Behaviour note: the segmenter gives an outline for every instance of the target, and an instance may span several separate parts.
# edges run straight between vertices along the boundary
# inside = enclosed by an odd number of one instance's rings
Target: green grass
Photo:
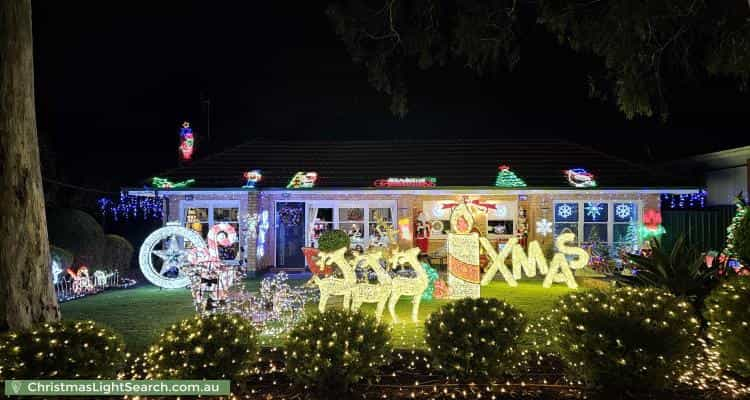
[[[62,315],[65,320],[91,319],[108,326],[122,334],[128,346],[129,351],[137,353],[143,352],[168,326],[180,320],[195,315],[189,290],[162,290],[150,285],[131,289],[112,291],[62,304]],[[548,289],[543,288],[540,280],[520,281],[518,287],[512,288],[503,282],[496,281],[482,288],[482,296],[502,299],[516,307],[526,314],[531,321],[550,311],[556,298],[570,291],[565,285],[556,285]],[[395,309],[401,322],[393,326],[392,336],[394,346],[404,348],[424,348],[423,331],[423,323],[427,316],[450,300],[434,300],[420,303],[419,324],[412,323],[410,319],[411,311],[410,298],[403,297]],[[281,345],[284,338],[266,338],[264,345]],[[251,291],[257,291],[260,281],[250,281],[246,288]],[[361,306],[363,311],[374,312],[374,303]],[[387,309],[383,317],[384,322],[393,323]],[[331,307],[340,306],[341,301],[332,299]],[[310,311],[317,309],[317,304],[311,304],[306,308]]]

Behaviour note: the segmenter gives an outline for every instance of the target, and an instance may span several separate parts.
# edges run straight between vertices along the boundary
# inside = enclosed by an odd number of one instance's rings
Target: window
[[[486,216],[487,232],[490,237],[497,237],[505,235],[509,236],[514,234],[518,204],[514,201],[481,200],[480,203],[488,205]],[[423,201],[423,211],[431,222],[432,230],[431,237],[440,238],[445,237],[450,231],[450,224],[451,206],[457,203],[451,200],[444,200],[442,201]]]
[[[632,201],[561,201],[554,204],[554,230],[556,236],[565,232],[571,232],[575,234],[579,243],[599,247],[608,247],[615,251],[627,247],[629,251],[636,250],[639,243],[637,224],[639,212],[639,203]]]
[[[235,262],[240,260],[240,246],[239,201],[225,201],[185,201],[181,202],[182,215],[184,226],[197,232],[206,240],[210,229],[214,225],[221,223],[227,223],[233,227],[237,235],[237,240],[229,246],[218,246],[218,254],[220,259],[227,262]],[[191,247],[191,243],[186,243],[185,247]]]
[[[349,233],[352,248],[364,249],[371,245],[387,242],[387,237],[381,237],[376,228],[378,219],[382,218],[393,226],[396,206],[395,201],[349,201],[345,202],[333,201],[309,201],[307,205],[308,215],[308,225],[307,242],[309,246],[317,247],[317,241],[322,233],[329,230],[339,229]]]
[[[577,238],[581,236],[578,233],[579,207],[578,203],[566,202],[564,203],[556,203],[554,207],[554,218],[555,222],[554,227],[555,236],[568,232],[575,233]]]

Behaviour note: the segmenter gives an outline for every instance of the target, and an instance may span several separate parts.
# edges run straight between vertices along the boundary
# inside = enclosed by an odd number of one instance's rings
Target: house
[[[743,192],[746,196],[750,191],[750,177],[747,170],[750,165],[750,145],[721,151],[697,155],[686,159],[677,161],[673,165],[684,171],[690,171],[700,177],[707,190],[707,202],[710,206],[733,205],[738,193]]]
[[[222,251],[221,257],[228,262],[246,264],[250,270],[266,268],[303,268],[306,262],[301,247],[315,246],[320,233],[332,229],[343,229],[351,235],[353,246],[364,247],[382,243],[385,239],[377,227],[378,218],[398,227],[400,238],[420,246],[428,253],[438,253],[445,246],[451,206],[470,201],[486,212],[478,226],[498,246],[512,237],[549,243],[561,232],[573,232],[581,245],[594,242],[614,247],[632,245],[633,235],[647,210],[660,210],[660,194],[697,194],[701,187],[690,174],[669,174],[620,159],[581,145],[557,139],[514,139],[498,137],[486,140],[430,140],[306,141],[252,140],[236,147],[160,174],[162,188],[151,187],[126,189],[130,195],[161,196],[165,199],[165,221],[175,221],[206,236],[209,227],[221,222],[232,225],[239,234],[239,241]],[[169,182],[191,181],[189,186],[168,188]],[[248,236],[248,225],[259,233]]]

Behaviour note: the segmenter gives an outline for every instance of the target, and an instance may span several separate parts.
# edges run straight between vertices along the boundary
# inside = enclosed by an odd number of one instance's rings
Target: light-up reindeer
[[[339,278],[332,275],[323,278],[313,275],[312,280],[320,289],[320,298],[318,308],[321,313],[325,311],[328,299],[331,295],[344,297],[342,309],[347,310],[350,306],[351,291],[356,282],[356,278],[353,267],[347,261],[344,255],[347,250],[346,246],[332,252],[320,252],[318,255],[320,265],[324,267],[327,265],[337,265],[344,278]]]
[[[416,247],[408,250],[394,252],[391,258],[391,268],[395,268],[400,265],[410,265],[416,273],[416,277],[414,278],[399,276],[392,278],[392,291],[388,306],[394,324],[398,322],[398,318],[395,311],[395,307],[401,296],[413,296],[412,301],[412,310],[411,317],[413,322],[418,322],[418,313],[422,294],[428,286],[429,279],[424,269],[418,259],[420,248]]]
[[[376,319],[379,323],[383,313],[388,299],[392,291],[392,279],[386,270],[380,265],[381,251],[373,251],[357,257],[352,266],[352,272],[357,266],[361,265],[367,274],[368,269],[372,269],[376,275],[377,279],[377,284],[371,284],[367,282],[358,282],[352,287],[351,296],[352,301],[351,306],[351,311],[357,311],[363,303],[377,303],[376,310]]]

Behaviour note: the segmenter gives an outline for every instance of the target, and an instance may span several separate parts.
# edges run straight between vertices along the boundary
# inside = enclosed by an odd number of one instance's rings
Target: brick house
[[[650,169],[577,144],[555,139],[496,139],[485,140],[320,141],[296,142],[254,140],[158,175],[173,181],[196,180],[190,187],[178,189],[128,188],[130,194],[163,196],[166,202],[164,221],[177,221],[206,235],[208,228],[219,221],[233,224],[239,232],[240,242],[222,256],[229,262],[247,265],[251,271],[268,267],[300,269],[306,265],[301,247],[314,245],[321,232],[330,229],[342,229],[350,233],[356,245],[365,247],[381,239],[375,229],[375,217],[380,216],[395,225],[404,224],[412,229],[404,234],[414,242],[417,219],[430,227],[429,238],[423,239],[429,253],[439,254],[445,243],[450,205],[469,200],[483,205],[487,211],[483,229],[491,241],[502,243],[514,235],[522,235],[529,240],[550,241],[564,229],[574,233],[581,244],[596,242],[615,247],[623,244],[629,228],[641,222],[645,209],[660,210],[660,194],[696,194],[700,188],[693,176]],[[247,217],[265,214],[269,222],[261,238],[247,240]],[[298,171],[317,173],[317,181],[312,188],[288,188],[290,181]],[[253,188],[244,188],[243,172],[261,170],[264,178]],[[515,183],[497,182],[501,172]],[[499,171],[500,164],[510,167]],[[589,186],[592,177],[597,186]],[[517,185],[520,178],[526,186]]]

